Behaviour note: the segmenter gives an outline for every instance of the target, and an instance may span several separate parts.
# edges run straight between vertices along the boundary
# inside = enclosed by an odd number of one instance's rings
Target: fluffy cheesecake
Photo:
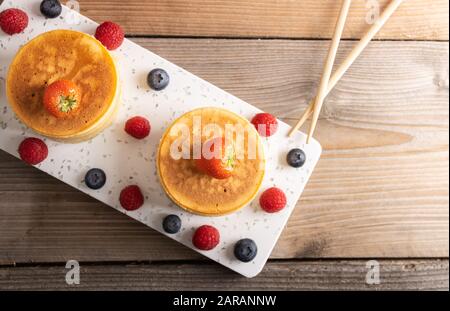
[[[206,107],[194,110],[183,115],[172,123],[168,128],[161,139],[157,156],[157,169],[162,186],[164,190],[172,201],[180,207],[192,213],[207,216],[219,216],[228,214],[236,211],[248,204],[256,195],[261,185],[265,171],[265,159],[261,141],[257,132],[253,125],[244,118],[230,111],[223,109]],[[203,144],[214,135],[203,130],[206,124],[213,124],[219,127],[224,133],[227,125],[237,125],[246,130],[240,147],[240,156],[236,158],[232,176],[225,179],[216,179],[199,170],[195,162],[194,151],[194,141],[199,141]],[[173,148],[179,148],[180,140],[186,138],[186,131],[180,131],[180,128],[189,129],[189,138],[186,144],[190,147],[188,157],[173,157]],[[201,120],[201,127],[196,126],[195,120]],[[233,135],[233,139],[237,140],[237,135]]]
[[[77,31],[65,30],[55,30],[40,35],[33,39],[21,48],[10,65],[6,82],[6,90],[9,103],[20,120],[26,125],[41,135],[66,142],[76,142],[90,139],[95,136],[110,124],[117,110],[119,99],[118,75],[113,59],[105,47],[92,36]],[[81,92],[80,108],[63,118],[54,117],[44,106],[43,98],[46,88],[54,82],[62,79],[69,80],[76,84]]]

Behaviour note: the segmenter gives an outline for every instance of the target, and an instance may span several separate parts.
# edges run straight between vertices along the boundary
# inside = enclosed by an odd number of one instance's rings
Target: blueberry
[[[291,166],[297,168],[302,167],[306,161],[306,155],[303,150],[296,148],[298,149],[292,149],[287,155],[287,163]]]
[[[257,248],[256,244],[253,240],[249,239],[240,239],[235,245],[234,250],[234,254],[237,259],[243,262],[249,262],[253,260],[256,257],[257,253]]]
[[[154,69],[148,74],[147,81],[148,83],[151,88],[157,91],[159,91],[165,89],[169,83],[170,79],[168,74],[165,70],[161,69]]]
[[[58,17],[61,13],[62,11],[62,7],[59,1],[57,0],[45,0],[41,2],[40,9],[41,13],[45,16],[49,18],[54,18]]]
[[[182,223],[180,218],[176,215],[169,215],[165,217],[163,221],[163,227],[164,231],[170,234],[174,234],[178,232],[181,228]]]
[[[106,181],[106,175],[104,171],[102,170],[97,168],[93,168],[88,171],[85,176],[85,182],[87,186],[88,187],[95,190],[102,188],[105,185]]]

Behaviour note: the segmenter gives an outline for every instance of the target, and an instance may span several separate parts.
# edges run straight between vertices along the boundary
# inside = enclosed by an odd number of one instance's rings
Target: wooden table
[[[230,289],[237,290],[256,289],[449,289],[449,157],[449,114],[448,27],[449,5],[447,0],[408,0],[401,8],[328,97],[318,126],[317,137],[324,147],[324,154],[264,271],[255,279],[246,279],[204,259],[192,251],[4,153],[0,151],[0,289]],[[335,20],[340,1],[328,0],[281,1],[263,0],[166,0],[154,1],[132,0],[81,0],[81,12],[97,21],[112,20],[122,24],[132,40],[241,98],[292,124],[315,93]],[[337,62],[341,61],[367,27],[365,1],[354,1]],[[65,282],[65,261],[75,259],[81,262],[81,285],[68,287]],[[381,272],[381,284],[366,285],[366,262],[370,259],[379,260]],[[389,1],[380,0],[381,9]]]

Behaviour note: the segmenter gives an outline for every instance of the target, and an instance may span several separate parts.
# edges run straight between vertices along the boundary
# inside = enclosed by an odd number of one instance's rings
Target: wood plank
[[[261,274],[253,279],[246,279],[220,266],[208,263],[196,264],[156,264],[112,265],[81,265],[80,276],[80,284],[70,286],[65,283],[65,275],[68,270],[64,268],[64,264],[57,266],[0,268],[0,290],[170,290],[174,291],[187,290],[232,290],[236,291],[263,290],[291,291],[296,290],[449,290],[449,267],[448,260],[386,260],[380,261],[380,285],[369,285],[365,283],[367,271],[365,260],[351,261],[291,261],[269,262]]]
[[[232,37],[252,37],[265,38],[269,37],[292,38],[331,38],[339,8],[339,1],[331,0],[304,0],[300,1],[284,0],[232,0],[228,1],[214,0],[167,0],[153,1],[131,0],[127,1],[117,0],[80,0],[81,12],[97,21],[112,20],[123,25],[127,33],[134,35]],[[379,39],[420,40],[448,40],[449,32],[448,28],[449,4],[447,0],[408,0],[402,5],[378,36]],[[345,29],[344,38],[360,38],[368,26],[366,18],[372,11],[365,7],[368,1],[354,1]],[[379,0],[380,8],[384,8],[389,0]]]
[[[317,136],[324,146],[325,152],[273,254],[273,258],[420,257],[448,257],[449,202],[448,193],[448,44],[421,42],[374,42],[349,72],[328,99],[318,127]],[[74,258],[82,261],[195,259],[199,256],[105,206],[0,152],[0,263],[53,262]],[[251,103],[291,122],[305,106],[307,99],[311,98],[320,76],[322,60],[326,53],[327,42],[279,40],[222,40],[138,39],[137,42]],[[351,47],[352,42],[345,42],[339,61]]]

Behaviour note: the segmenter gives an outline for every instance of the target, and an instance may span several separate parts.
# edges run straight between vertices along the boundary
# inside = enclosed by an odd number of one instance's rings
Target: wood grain
[[[97,21],[112,20],[123,25],[127,33],[131,35],[229,37],[252,37],[265,38],[269,37],[290,38],[331,38],[340,3],[334,0],[304,0],[300,1],[284,0],[232,0],[228,1],[216,0],[167,0],[153,1],[131,0],[80,0],[81,12]],[[445,0],[407,0],[376,38],[383,39],[416,40],[448,40],[449,3]],[[359,38],[368,27],[366,20],[371,11],[365,6],[375,1],[354,1],[344,33],[344,38]],[[384,8],[389,0],[379,0],[380,9]]]
[[[448,44],[423,42],[373,42],[344,78],[327,100],[318,128],[317,136],[326,150],[273,254],[273,258],[338,258],[355,257],[372,258],[395,257],[448,257],[449,233],[448,134]],[[35,262],[58,262],[70,259],[86,261],[199,259],[198,255],[104,205],[1,152],[0,157],[0,264]],[[326,52],[327,42],[282,40],[136,39],[137,42],[251,103],[292,123],[314,93]],[[353,42],[344,42],[337,63],[349,50]]]
[[[244,291],[251,290],[271,290],[282,291],[307,290],[449,290],[449,267],[448,260],[386,260],[380,261],[380,285],[367,285],[365,281],[367,272],[366,261],[361,260],[349,261],[334,261],[293,261],[269,262],[261,274],[254,279],[247,279],[221,267],[209,263],[195,264],[172,264],[96,265],[81,265],[80,276],[80,284],[70,286],[65,283],[65,275],[69,269],[64,269],[65,263],[59,266],[0,268],[0,290],[161,290],[184,291],[195,290],[199,291],[222,290]]]

